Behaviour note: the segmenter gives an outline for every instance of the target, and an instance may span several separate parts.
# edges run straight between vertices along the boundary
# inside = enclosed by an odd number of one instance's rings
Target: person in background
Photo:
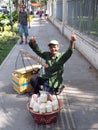
[[[47,20],[48,15],[48,11],[46,9],[44,12],[45,19]]]
[[[41,10],[39,10],[39,18],[42,19],[42,17],[43,11]]]
[[[76,35],[72,34],[70,44],[68,48],[65,52],[59,52],[60,45],[58,41],[56,40],[51,40],[48,45],[50,51],[44,51],[40,49],[36,41],[35,37],[32,36],[30,39],[29,45],[34,52],[39,56],[45,60],[47,65],[46,64],[45,70],[45,74],[31,78],[30,82],[34,90],[34,93],[39,93],[39,90],[41,90],[40,86],[43,85],[43,89],[51,94],[56,94],[60,93],[60,90],[61,92],[63,85],[62,87],[63,79],[64,65],[71,56],[75,47],[74,41],[76,40]]]
[[[25,36],[25,45],[27,43],[28,31],[28,26],[30,29],[30,22],[29,13],[25,10],[26,8],[24,4],[21,8],[20,6],[20,11],[18,17],[19,30],[21,41],[20,39],[20,44],[24,43],[23,42],[23,33]]]

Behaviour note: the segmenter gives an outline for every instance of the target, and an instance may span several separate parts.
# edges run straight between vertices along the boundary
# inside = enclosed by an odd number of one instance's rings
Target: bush
[[[13,21],[12,19],[13,23],[16,23],[18,20],[18,14],[15,10],[14,12],[13,10],[12,15]]]

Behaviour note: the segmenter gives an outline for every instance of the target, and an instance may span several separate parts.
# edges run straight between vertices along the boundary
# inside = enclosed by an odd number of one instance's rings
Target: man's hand
[[[47,68],[49,67],[47,63],[44,67]]]
[[[77,39],[75,34],[72,34],[71,37],[71,41],[73,42],[77,40],[75,39]]]
[[[20,27],[20,23],[18,23],[17,27],[19,28]]]
[[[73,50],[75,48],[74,41],[76,41],[76,36],[77,35],[73,34],[71,36],[71,45]]]
[[[30,39],[30,43],[34,44],[36,41],[34,36],[33,35]]]

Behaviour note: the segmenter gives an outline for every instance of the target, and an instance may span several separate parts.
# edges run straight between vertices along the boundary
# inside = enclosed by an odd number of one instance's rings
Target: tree
[[[19,9],[18,5],[19,7],[20,0],[13,0],[14,8],[15,6],[15,11],[18,12],[18,7]]]

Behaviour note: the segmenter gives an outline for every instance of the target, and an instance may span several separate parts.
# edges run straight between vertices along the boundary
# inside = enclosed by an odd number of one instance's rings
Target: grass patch
[[[13,31],[11,31],[11,27],[9,26],[5,26],[5,29],[2,33],[0,30],[0,66],[4,60],[12,49],[17,42],[18,38],[19,40],[19,35],[17,25],[17,23],[15,23],[13,27]]]
[[[1,39],[3,40],[0,40],[0,66],[4,60],[12,49],[17,42],[17,41],[19,37],[17,36],[15,37],[8,37],[2,38],[4,37],[0,38]],[[1,43],[1,41],[2,41],[2,42]]]

